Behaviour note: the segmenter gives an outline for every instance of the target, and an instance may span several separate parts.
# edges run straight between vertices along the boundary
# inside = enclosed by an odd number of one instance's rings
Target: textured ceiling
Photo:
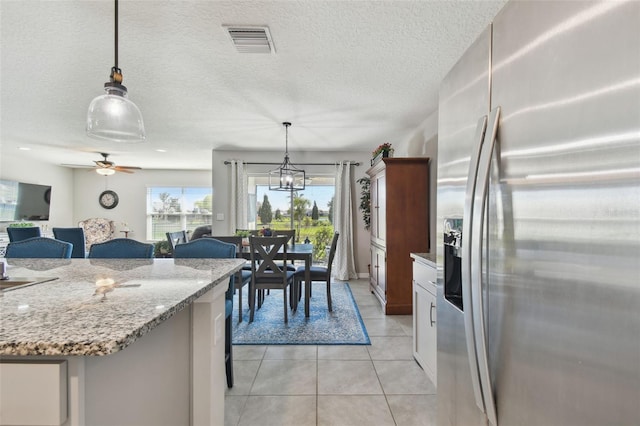
[[[144,1],[120,0],[119,62],[130,97],[142,111],[147,132],[147,141],[136,144],[105,143],[87,137],[84,130],[87,107],[93,98],[99,95],[113,65],[113,1],[0,1],[1,26],[0,111],[1,152],[30,147],[27,155],[55,163],[92,164],[97,152],[110,152],[115,163],[150,168],[209,169],[211,149],[284,150],[283,121],[290,121],[289,150],[296,151],[371,150],[381,143],[405,141],[422,121],[437,108],[438,86],[443,77],[506,1]],[[268,25],[276,48],[276,54],[239,54],[233,47],[223,25]]]

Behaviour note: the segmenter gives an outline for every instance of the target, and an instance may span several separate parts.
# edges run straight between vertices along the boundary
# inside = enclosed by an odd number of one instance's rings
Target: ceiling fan
[[[103,160],[93,161],[96,165],[95,168],[97,173],[103,175],[110,175],[116,173],[114,172],[135,173],[131,170],[139,170],[142,168],[131,166],[118,166],[113,162],[108,160],[109,153],[99,153],[103,156]]]
[[[84,165],[68,164],[60,164],[64,166],[76,168],[90,168],[98,173],[98,174],[106,176],[114,174],[115,172],[134,173],[133,170],[140,170],[140,167],[128,166],[118,166],[113,162],[108,160],[109,153],[100,153],[103,158],[102,160],[94,161],[95,165],[93,166]]]

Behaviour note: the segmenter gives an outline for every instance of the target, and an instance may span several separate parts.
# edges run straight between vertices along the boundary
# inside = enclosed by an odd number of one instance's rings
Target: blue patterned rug
[[[370,340],[348,283],[332,283],[331,291],[333,312],[327,310],[326,286],[322,284],[314,284],[310,307],[310,318],[304,316],[304,295],[302,298],[295,313],[288,309],[288,323],[284,323],[283,299],[281,290],[273,290],[267,295],[261,308],[255,311],[254,322],[249,323],[250,311],[248,306],[247,285],[243,287],[243,321],[238,324],[238,296],[234,297],[233,325],[233,344],[240,345],[370,345]]]

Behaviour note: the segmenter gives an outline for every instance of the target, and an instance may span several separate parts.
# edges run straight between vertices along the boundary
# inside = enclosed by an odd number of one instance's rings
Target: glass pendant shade
[[[105,84],[105,94],[97,97],[92,101],[89,107],[87,117],[86,130],[88,135],[95,138],[121,142],[136,142],[143,141],[146,137],[143,119],[140,110],[133,102],[128,99],[126,87],[120,84],[109,82]]]

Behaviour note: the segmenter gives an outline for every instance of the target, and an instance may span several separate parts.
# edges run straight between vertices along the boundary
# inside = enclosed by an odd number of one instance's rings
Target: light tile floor
[[[412,357],[412,316],[385,316],[376,298],[370,293],[367,280],[355,280],[349,282],[371,340],[371,346],[234,346],[234,365],[235,383],[233,389],[227,389],[225,400],[225,426],[327,426],[374,425],[419,426],[436,425],[436,402],[435,387]]]

